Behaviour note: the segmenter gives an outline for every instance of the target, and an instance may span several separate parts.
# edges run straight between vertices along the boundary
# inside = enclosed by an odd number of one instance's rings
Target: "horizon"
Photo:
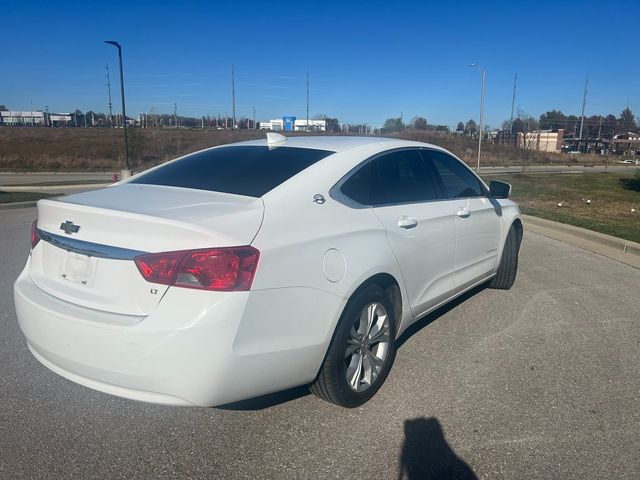
[[[585,1],[576,12],[574,6],[540,2],[534,7],[495,2],[490,6],[471,3],[430,6],[419,4],[404,6],[381,4],[331,6],[332,1],[310,7],[299,3],[290,8],[244,2],[241,6],[191,2],[180,5],[162,2],[91,4],[68,2],[24,4],[11,0],[5,3],[4,38],[17,39],[0,59],[0,102],[13,111],[45,110],[109,112],[104,64],[109,64],[113,112],[121,112],[117,49],[102,42],[112,39],[122,43],[127,115],[134,118],[155,108],[158,113],[173,114],[174,102],[178,104],[178,117],[231,116],[231,65],[235,65],[236,89],[236,117],[252,118],[254,105],[258,122],[289,115],[306,118],[306,72],[310,75],[310,118],[322,113],[343,123],[381,125],[388,118],[423,116],[431,124],[454,126],[472,119],[478,122],[481,85],[479,71],[468,66],[475,62],[487,69],[487,94],[485,102],[485,125],[497,128],[510,117],[514,74],[518,75],[515,110],[536,117],[554,108],[568,115],[581,114],[585,77],[590,77],[585,116],[613,114],[617,116],[627,107],[638,112],[637,80],[640,67],[627,59],[635,41],[633,28],[621,28],[612,20],[605,22],[601,4]],[[608,11],[631,17],[640,13],[640,4],[628,1],[609,6]]]

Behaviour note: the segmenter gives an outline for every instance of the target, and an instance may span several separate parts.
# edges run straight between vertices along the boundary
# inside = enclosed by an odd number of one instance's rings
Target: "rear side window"
[[[405,203],[414,203],[441,199],[440,190],[436,179],[417,150],[402,150],[380,156],[372,161],[373,169],[372,173],[371,204],[375,206]]]
[[[370,161],[368,163],[355,172],[342,186],[340,189],[345,196],[357,202],[362,205],[370,205],[370,199],[371,175],[372,165]]]
[[[260,197],[306,168],[335,152],[323,150],[288,147],[279,147],[270,149],[266,146],[228,146],[191,154],[182,159],[165,165],[155,170],[142,175],[130,183],[168,186],[220,192],[255,197]]]
[[[484,196],[484,191],[479,180],[469,169],[456,159],[442,152],[431,150],[423,150],[422,152],[427,158],[431,160],[441,179],[444,187],[447,198],[451,199]]]

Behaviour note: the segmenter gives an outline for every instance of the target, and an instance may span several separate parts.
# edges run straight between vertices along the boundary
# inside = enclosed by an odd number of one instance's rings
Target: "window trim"
[[[376,208],[380,208],[392,206],[418,204],[449,201],[446,197],[445,192],[439,174],[431,170],[435,169],[430,160],[426,160],[420,151],[430,148],[419,146],[407,146],[405,147],[399,147],[379,152],[367,158],[349,170],[329,191],[330,197],[336,201],[348,207],[355,209]],[[369,198],[369,205],[364,205],[349,197],[342,192],[341,188],[357,171],[382,156],[406,150],[416,151],[422,159],[426,167],[432,174],[436,173],[435,181],[440,199],[424,200],[413,202],[402,202],[376,205],[372,205],[371,198]],[[372,182],[373,174],[370,181]]]

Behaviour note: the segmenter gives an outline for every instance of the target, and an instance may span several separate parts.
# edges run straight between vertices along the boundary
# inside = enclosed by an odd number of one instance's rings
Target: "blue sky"
[[[0,103],[17,110],[42,109],[48,104],[50,111],[68,111],[75,108],[107,112],[104,64],[110,65],[114,106],[120,108],[116,49],[102,42],[113,38],[123,45],[127,114],[150,111],[172,112],[175,101],[180,115],[231,114],[231,63],[236,65],[237,116],[251,116],[255,105],[258,120],[290,115],[305,117],[305,71],[311,71],[311,115],[323,113],[345,122],[379,124],[389,117],[403,115],[406,120],[421,114],[431,123],[454,125],[460,120],[478,119],[480,87],[479,72],[467,66],[475,61],[487,68],[486,123],[496,127],[510,115],[514,73],[518,73],[517,107],[534,117],[552,108],[579,115],[585,76],[590,78],[587,114],[619,113],[626,106],[640,114],[640,64],[637,60],[638,33],[634,26],[640,16],[640,2],[627,2],[355,2],[214,2],[59,1],[39,2],[0,0],[0,15],[3,41],[0,57]]]

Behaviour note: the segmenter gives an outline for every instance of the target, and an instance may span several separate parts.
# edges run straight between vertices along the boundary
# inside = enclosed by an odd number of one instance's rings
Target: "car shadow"
[[[304,385],[290,389],[223,405],[214,408],[225,410],[254,411],[261,410],[285,403],[310,395],[308,386]],[[396,342],[396,348],[401,348],[408,339],[416,333],[428,325],[470,298],[487,288],[486,283],[470,290],[467,292],[434,311],[426,315],[406,329]]]
[[[398,480],[442,480],[447,479],[470,480],[476,480],[477,478],[473,471],[451,448],[445,438],[441,424],[435,417],[427,418],[422,417],[413,419],[409,419],[404,422],[404,440],[400,456],[400,462]]]
[[[311,394],[307,385],[302,386],[249,399],[222,405],[214,408],[225,410],[254,411],[261,410],[301,398]]]
[[[447,313],[474,296],[488,288],[486,283],[473,288],[453,300],[424,316],[407,328],[396,341],[396,348],[398,349],[402,347],[406,341],[416,333]]]

